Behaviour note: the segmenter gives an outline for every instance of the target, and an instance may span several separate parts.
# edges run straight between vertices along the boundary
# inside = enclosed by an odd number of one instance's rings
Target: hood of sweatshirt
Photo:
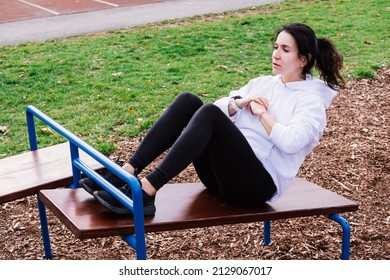
[[[330,88],[323,80],[316,78],[312,77],[311,75],[307,75],[306,80],[303,81],[291,82],[284,84],[286,87],[291,89],[298,90],[306,90],[310,87],[310,91],[314,92],[319,95],[324,103],[325,108],[328,109],[333,99],[337,94],[337,91]],[[307,83],[310,83],[310,86],[308,87]],[[281,83],[281,78],[280,81]]]

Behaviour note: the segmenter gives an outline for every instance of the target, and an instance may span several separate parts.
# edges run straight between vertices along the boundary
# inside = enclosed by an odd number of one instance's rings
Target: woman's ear
[[[302,68],[306,66],[311,59],[311,55],[310,52],[306,58],[306,56],[302,56],[301,59],[302,64]]]

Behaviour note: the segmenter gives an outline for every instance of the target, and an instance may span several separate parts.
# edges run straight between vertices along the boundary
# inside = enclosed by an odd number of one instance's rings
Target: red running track
[[[15,0],[11,1],[7,0],[0,0],[0,23],[11,22],[15,21],[46,17],[62,15],[75,13],[86,12],[130,6],[135,5],[159,2],[164,0]]]

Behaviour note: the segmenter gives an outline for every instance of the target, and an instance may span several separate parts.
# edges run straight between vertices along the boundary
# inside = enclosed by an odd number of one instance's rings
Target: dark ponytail
[[[298,48],[299,56],[307,58],[307,63],[301,73],[304,78],[307,74],[311,74],[311,71],[314,66],[319,71],[321,79],[323,79],[328,86],[333,89],[344,86],[344,81],[340,73],[343,66],[343,58],[330,39],[324,38],[317,39],[314,31],[307,25],[300,23],[291,23],[285,25],[276,31],[276,36],[283,31],[285,31],[291,35],[296,41]]]
[[[332,41],[326,38],[320,38],[317,40],[318,44],[318,50],[316,58],[316,69],[320,72],[320,76],[331,88],[340,87],[344,87],[344,81],[340,73],[343,66],[343,58],[341,54],[337,51],[335,46]]]

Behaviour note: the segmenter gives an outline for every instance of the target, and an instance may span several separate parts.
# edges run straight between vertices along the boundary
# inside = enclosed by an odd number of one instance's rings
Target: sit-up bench
[[[2,201],[8,201],[29,193],[33,193],[40,189],[38,199],[45,256],[49,260],[52,256],[46,213],[46,206],[80,239],[114,236],[121,236],[136,252],[137,259],[146,259],[146,249],[145,232],[149,232],[173,230],[229,224],[264,221],[264,244],[270,244],[270,221],[298,217],[324,215],[340,224],[342,228],[342,240],[341,259],[348,259],[350,246],[350,228],[348,222],[338,214],[358,210],[357,204],[337,194],[305,180],[297,178],[292,186],[281,199],[273,203],[269,203],[257,208],[246,209],[225,204],[216,197],[210,195],[200,183],[167,184],[159,192],[156,199],[157,214],[152,217],[144,217],[143,212],[141,189],[137,179],[89,145],[54,121],[33,106],[28,106],[27,111],[27,120],[31,150],[37,150],[34,117],[37,117],[69,141],[69,148],[70,156],[66,159],[71,162],[72,178],[73,186],[76,186],[83,173],[94,180],[132,212],[132,215],[119,216],[109,211],[93,199],[85,190],[76,188],[58,189],[47,189],[41,186],[28,191],[19,192],[18,196],[8,194]],[[129,184],[132,190],[133,198],[129,198],[108,182],[95,170],[101,167],[107,169]],[[44,173],[57,168],[58,161],[54,160],[36,165],[35,169]],[[88,161],[89,156],[97,161],[101,166],[95,166]],[[87,160],[83,159],[83,154],[87,155]]]
[[[0,204],[12,201],[32,195],[37,194],[42,189],[49,189],[72,185],[72,173],[69,142],[60,144],[27,152],[6,158],[0,160]],[[95,170],[103,169],[103,166],[91,157],[81,151],[81,158]]]
[[[335,193],[300,178],[296,178],[292,186],[281,199],[273,203],[268,203],[261,207],[247,209],[226,204],[209,193],[201,183],[191,183],[169,184],[160,189],[156,198],[157,213],[152,217],[145,217],[144,224],[146,232],[151,232],[175,230],[239,223],[244,223],[264,221],[264,244],[270,244],[270,225],[269,221],[274,220],[319,215],[324,215],[340,223],[343,229],[342,252],[342,259],[349,259],[349,248],[350,230],[347,221],[340,217],[338,213],[354,211],[358,208],[355,203]],[[112,236],[126,236],[135,234],[134,223],[131,215],[122,216],[111,212],[99,203],[83,189],[60,189],[56,190],[42,190],[39,196],[41,200],[78,239],[85,239]]]

